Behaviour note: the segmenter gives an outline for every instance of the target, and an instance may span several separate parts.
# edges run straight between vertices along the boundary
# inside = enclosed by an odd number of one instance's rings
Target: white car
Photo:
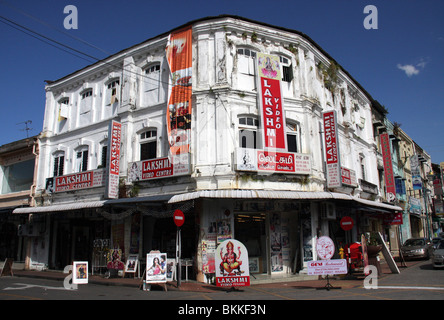
[[[435,268],[440,268],[444,267],[444,240],[441,240],[436,246],[436,247],[431,256],[434,269]]]

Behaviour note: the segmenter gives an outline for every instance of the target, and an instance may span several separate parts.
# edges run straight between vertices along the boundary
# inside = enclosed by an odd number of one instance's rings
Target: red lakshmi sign
[[[341,187],[342,185],[341,169],[339,149],[339,143],[337,129],[336,112],[334,111],[323,112],[324,131],[325,149],[326,161],[327,187],[332,188]]]
[[[245,246],[240,242],[234,239],[228,239],[219,244],[216,250],[215,262],[216,280],[216,285],[219,287],[228,287],[250,286],[249,263],[248,252]]]
[[[141,180],[150,180],[154,179],[171,177],[174,176],[185,175],[190,174],[189,153],[173,156],[172,155],[173,164],[168,157],[158,158],[130,163],[128,170],[128,181],[131,182]]]
[[[104,176],[105,170],[99,168],[98,170],[82,172],[56,177],[55,178],[54,192],[61,192],[66,191],[77,190],[94,187],[98,187],[103,186],[104,182]]]
[[[109,149],[109,161],[108,165],[109,171],[108,176],[108,180],[106,193],[108,198],[118,198],[119,181],[120,159],[121,138],[121,134],[122,128],[121,123],[113,120],[110,125],[109,140],[108,151]]]
[[[275,152],[257,149],[239,148],[237,150],[237,158],[236,169],[240,171],[273,172],[279,173],[300,174],[311,174],[311,156],[308,154],[280,152]]]
[[[390,141],[388,133],[380,134],[380,140],[383,160],[384,172],[386,191],[386,196],[388,201],[394,201],[396,197],[396,190],[394,177],[392,163],[392,159],[390,145]]]
[[[257,54],[258,67],[257,65],[260,82],[260,90],[261,114],[263,133],[264,149],[279,149],[285,151],[286,147],[285,118],[282,102],[281,93],[281,85],[280,83],[281,77],[279,57],[260,53]]]

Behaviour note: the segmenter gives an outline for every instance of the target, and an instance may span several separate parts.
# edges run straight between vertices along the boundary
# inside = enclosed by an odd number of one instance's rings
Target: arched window
[[[296,153],[300,152],[301,148],[300,141],[300,127],[298,123],[294,121],[288,120],[286,122],[287,142],[287,146],[288,152],[292,152]]]
[[[258,149],[258,139],[257,134],[259,122],[256,116],[241,116],[238,118],[239,122],[239,147],[244,148]]]
[[[237,48],[237,58],[238,80],[238,85],[239,89],[250,90],[256,90],[255,72],[256,74],[256,52],[250,49],[246,48]]]
[[[57,151],[59,152],[54,153],[53,158],[54,159],[53,164],[53,175],[54,177],[58,176],[62,176],[64,174],[64,170],[65,154],[63,151]]]
[[[148,106],[153,105],[159,103],[160,99],[159,93],[160,95],[161,79],[161,69],[160,64],[158,62],[147,66],[143,71],[143,95],[144,105]]]
[[[75,163],[74,172],[83,172],[88,170],[88,156],[89,148],[86,144],[86,146],[82,146],[78,147],[75,151]]]
[[[153,128],[155,129],[149,129],[140,133],[139,135],[140,151],[140,160],[144,160],[153,159],[157,157],[157,129]]]

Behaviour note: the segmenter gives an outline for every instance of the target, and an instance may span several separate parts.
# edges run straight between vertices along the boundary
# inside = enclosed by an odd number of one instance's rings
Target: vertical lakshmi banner
[[[285,115],[283,109],[281,94],[281,75],[279,57],[260,53],[258,53],[257,56],[258,71],[260,84],[260,97],[261,113],[263,133],[264,149],[278,149],[283,151],[287,150],[286,142],[285,123]]]
[[[386,191],[386,196],[388,201],[391,202],[396,199],[396,190],[393,169],[392,162],[392,158],[390,146],[390,142],[389,135],[386,133],[380,135],[381,150],[382,152],[384,171]]]
[[[341,167],[339,147],[339,143],[337,125],[337,120],[336,111],[331,111],[323,112],[324,134],[325,149],[326,163],[327,187],[330,188],[342,187]]]
[[[171,156],[190,152],[189,148],[191,128],[191,107],[192,81],[192,31],[191,26],[172,33],[171,32],[166,49],[166,55],[170,69],[172,81],[169,90],[167,117],[167,122],[168,138]]]

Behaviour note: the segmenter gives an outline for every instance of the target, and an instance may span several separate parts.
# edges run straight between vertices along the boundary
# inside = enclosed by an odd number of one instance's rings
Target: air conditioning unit
[[[326,220],[335,220],[336,218],[336,214],[335,207],[333,204],[327,203],[321,210],[321,219]]]

